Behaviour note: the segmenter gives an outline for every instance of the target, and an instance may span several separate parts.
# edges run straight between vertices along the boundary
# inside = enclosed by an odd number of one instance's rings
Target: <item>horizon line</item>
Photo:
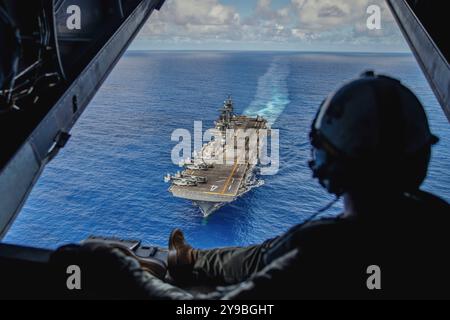
[[[130,48],[126,51],[141,52],[251,52],[270,53],[274,52],[281,53],[347,53],[370,54],[408,54],[413,55],[412,51],[356,51],[334,50],[273,50],[250,50],[244,49],[240,50],[236,49],[148,49]]]

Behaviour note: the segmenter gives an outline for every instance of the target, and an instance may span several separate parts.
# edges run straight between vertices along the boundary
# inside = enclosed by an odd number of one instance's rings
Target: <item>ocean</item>
[[[429,176],[423,188],[450,201],[450,176],[447,171],[450,157],[450,126],[423,75],[411,54],[308,53],[250,52],[158,52],[128,51],[121,60],[72,131],[72,137],[66,147],[46,169],[20,214],[4,240],[10,243],[48,248],[81,241],[90,235],[112,236],[142,240],[147,244],[166,246],[169,233],[173,228],[180,227],[194,246],[203,248],[250,245],[275,236],[308,218],[318,210],[333,200],[311,176],[307,163],[309,157],[308,136],[311,122],[321,101],[332,91],[342,84],[369,69],[399,78],[417,94],[425,105],[433,132],[442,139],[434,150]],[[230,93],[234,98],[236,113],[259,114],[269,119],[273,127],[280,130],[280,169],[278,175],[261,177],[264,183],[229,205],[222,208],[207,219],[188,201],[172,197],[163,178],[166,173],[173,173],[179,169],[171,162],[171,152],[176,143],[171,140],[172,131],[179,128],[193,130],[194,121],[203,121],[205,129],[212,127],[223,101]],[[338,203],[323,215],[331,216],[342,212],[342,203]]]

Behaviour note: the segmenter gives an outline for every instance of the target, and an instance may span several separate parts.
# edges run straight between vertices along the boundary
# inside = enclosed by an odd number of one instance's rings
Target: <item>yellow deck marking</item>
[[[213,195],[217,195],[230,197],[234,197],[237,195],[233,194],[228,194],[216,192],[203,192],[206,194]]]
[[[239,164],[237,163],[239,162],[236,162],[232,170],[232,171],[229,176],[223,188],[221,193],[222,195],[226,192],[228,187],[229,187],[231,180],[232,179],[237,168]]]
[[[230,181],[234,174],[239,163],[236,163],[224,187],[222,192],[203,192],[203,193],[211,195],[217,195],[231,197],[236,197],[237,194],[235,193],[236,194],[225,193],[226,190]],[[244,176],[240,179],[239,184],[239,186],[242,181],[244,177]],[[248,164],[249,163],[244,164],[247,166]]]

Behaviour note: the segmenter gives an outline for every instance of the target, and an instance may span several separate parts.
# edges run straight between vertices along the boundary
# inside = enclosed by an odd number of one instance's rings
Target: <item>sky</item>
[[[135,50],[241,50],[288,51],[332,51],[363,52],[409,52],[408,47],[399,30],[391,13],[383,0],[167,0],[160,12],[154,12],[131,47]],[[372,5],[377,5],[381,10],[381,30],[371,30],[366,26],[370,15],[366,10]]]

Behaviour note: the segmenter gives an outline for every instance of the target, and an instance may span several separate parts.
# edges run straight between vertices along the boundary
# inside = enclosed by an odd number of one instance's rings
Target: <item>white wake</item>
[[[287,83],[290,70],[287,62],[277,57],[272,62],[269,68],[265,74],[259,78],[257,89],[254,100],[244,112],[245,115],[255,117],[258,115],[264,117],[269,123],[272,126],[283,112],[288,104],[290,103],[288,85]]]

